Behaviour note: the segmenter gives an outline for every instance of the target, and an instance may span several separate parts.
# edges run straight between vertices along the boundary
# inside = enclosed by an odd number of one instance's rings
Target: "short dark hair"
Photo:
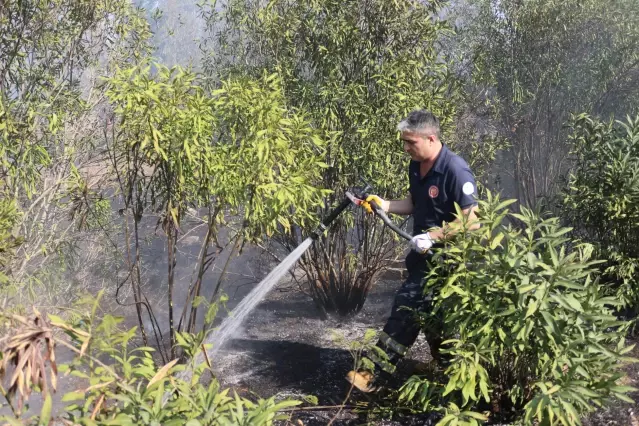
[[[423,109],[421,110],[414,110],[403,120],[397,126],[398,131],[402,132],[406,131],[413,132],[422,132],[428,129],[432,130],[439,138],[440,132],[440,128],[439,119],[432,113]]]

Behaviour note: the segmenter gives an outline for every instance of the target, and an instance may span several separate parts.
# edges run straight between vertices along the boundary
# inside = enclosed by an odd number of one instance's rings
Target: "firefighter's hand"
[[[366,199],[361,203],[361,205],[369,214],[373,212],[372,207],[370,203],[374,203],[378,205],[382,210],[386,211],[388,203],[377,195],[368,195]]]
[[[420,254],[424,254],[434,245],[434,241],[428,233],[423,234],[419,234],[415,236],[411,239],[410,244],[411,249],[415,251]]]

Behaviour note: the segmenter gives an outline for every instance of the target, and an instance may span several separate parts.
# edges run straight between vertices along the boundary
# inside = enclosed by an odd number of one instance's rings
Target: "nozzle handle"
[[[372,201],[370,204],[374,212],[385,224],[387,226],[401,237],[409,241],[412,239],[412,236],[398,227],[397,225],[393,223],[387,215],[382,208]],[[364,178],[360,177],[360,180],[364,183],[365,187],[362,191],[361,198],[365,200],[368,197],[369,193],[372,189],[372,185],[369,184]]]

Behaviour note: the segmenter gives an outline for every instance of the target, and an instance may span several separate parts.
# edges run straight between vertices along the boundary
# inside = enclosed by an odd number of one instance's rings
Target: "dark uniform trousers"
[[[391,313],[381,333],[375,348],[369,351],[366,356],[379,368],[384,372],[391,374],[395,371],[397,363],[405,356],[408,350],[416,340],[422,327],[417,313],[430,313],[433,307],[431,294],[424,294],[425,278],[429,270],[430,255],[420,255],[412,250],[406,258],[406,265],[408,277],[399,290],[395,297]],[[424,327],[425,336],[431,350],[431,354],[436,361],[440,359],[439,349],[443,340],[441,334],[441,321],[434,317],[434,321],[430,321]],[[380,350],[387,356],[380,356]]]

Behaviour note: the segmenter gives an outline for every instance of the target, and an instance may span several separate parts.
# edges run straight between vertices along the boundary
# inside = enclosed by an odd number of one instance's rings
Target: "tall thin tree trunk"
[[[236,240],[231,249],[228,257],[224,265],[219,277],[212,295],[210,296],[209,305],[215,303],[215,298],[219,291],[221,287],[224,278],[233,255],[239,246],[242,238],[238,235],[235,236]],[[204,324],[203,329],[208,329],[212,322],[206,322],[206,319]]]
[[[168,291],[167,295],[168,301],[169,332],[171,360],[175,358],[175,336],[173,312],[173,300],[174,276],[176,263],[175,248],[175,241],[177,232],[171,218],[170,213],[167,222],[167,238],[168,272]]]
[[[142,316],[140,281],[139,263],[140,259],[139,252],[139,239],[137,215],[134,212],[134,227],[135,249],[135,261],[134,265],[131,264],[130,235],[128,217],[125,213],[125,232],[127,255],[127,259],[130,271],[132,272],[131,277],[132,290],[139,324],[143,340],[145,346],[148,346],[148,340]],[[135,268],[135,272],[132,271],[133,267]]]
[[[193,302],[200,295],[201,285],[204,275],[210,263],[209,258],[209,247],[213,232],[213,228],[214,218],[209,210],[209,219],[207,232],[204,243],[204,249],[201,258],[197,278],[194,289]],[[188,332],[192,333],[195,327],[197,318],[197,307],[192,306],[187,329]]]
[[[521,206],[522,202],[521,197],[521,174],[520,169],[521,167],[519,155],[516,153],[514,153],[515,157],[514,166],[514,175],[515,197],[517,202],[514,206],[516,207],[517,211],[521,211]]]

